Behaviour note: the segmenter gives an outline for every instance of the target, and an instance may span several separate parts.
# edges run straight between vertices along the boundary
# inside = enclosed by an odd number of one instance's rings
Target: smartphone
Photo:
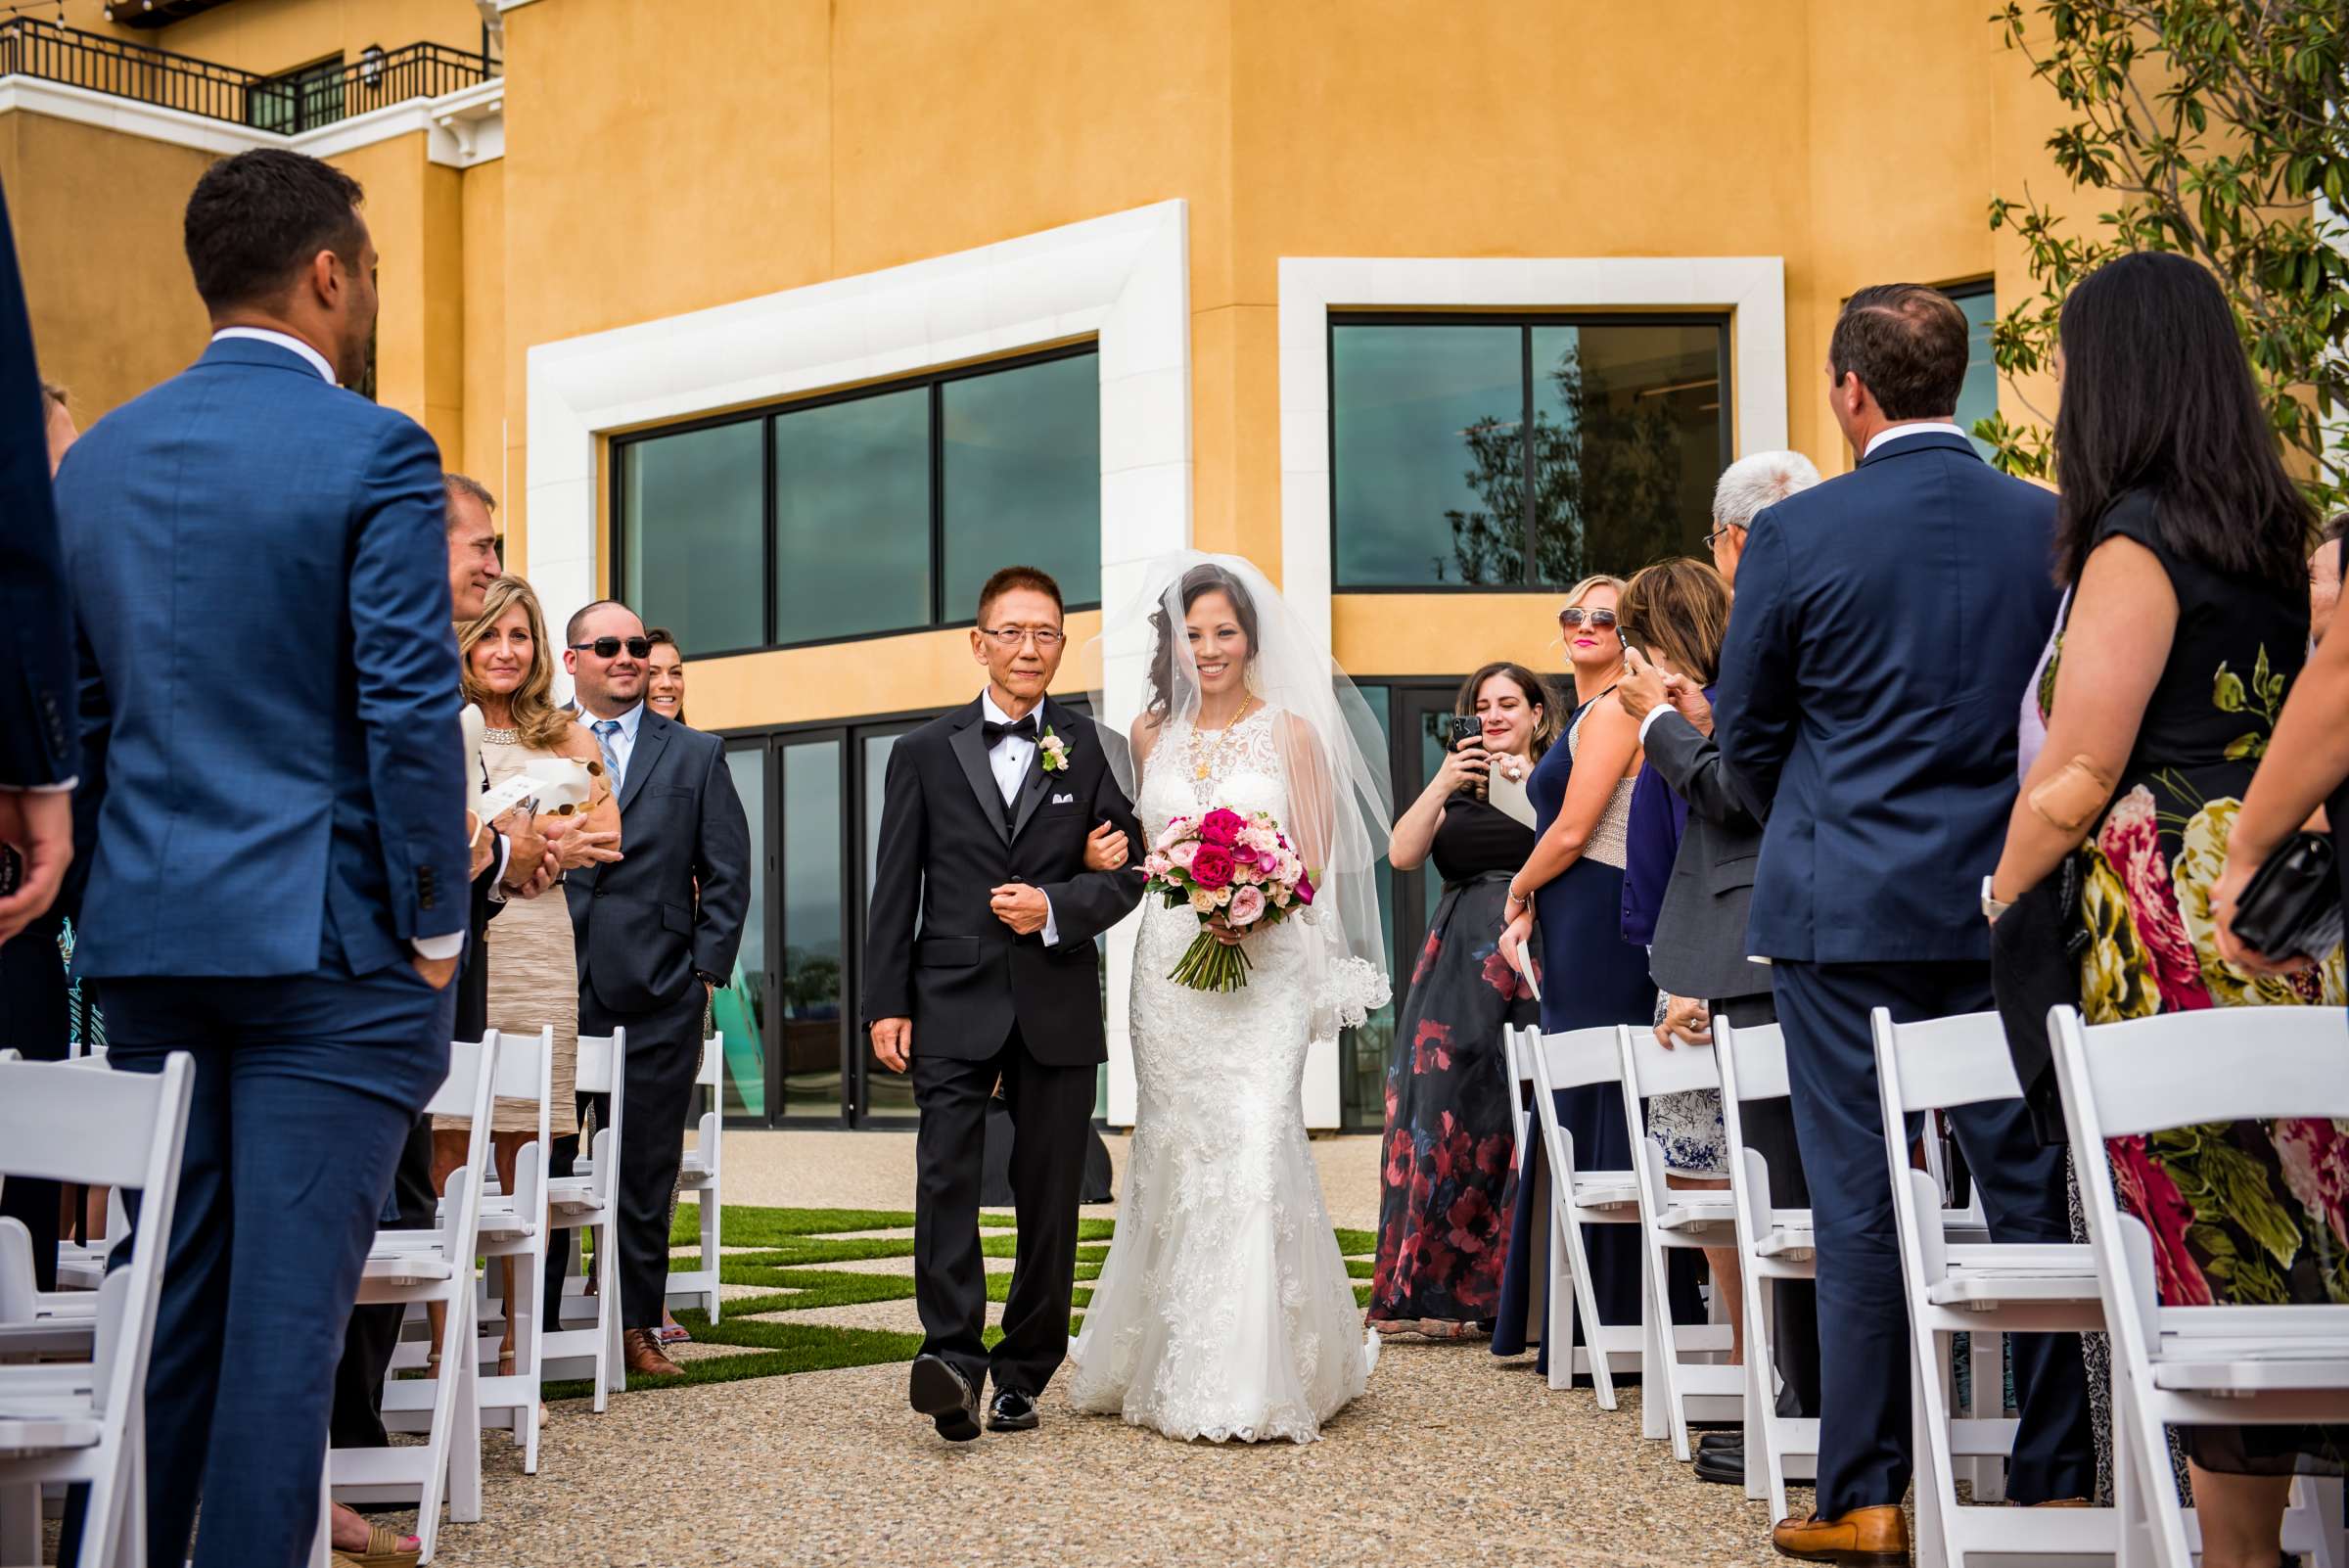
[[[0,898],[13,896],[21,887],[23,879],[23,861],[19,853],[13,845],[0,843]]]
[[[1456,752],[1471,744],[1481,745],[1484,725],[1479,716],[1454,715],[1451,721],[1451,751]],[[1467,786],[1480,800],[1486,798],[1488,784],[1481,778]]]

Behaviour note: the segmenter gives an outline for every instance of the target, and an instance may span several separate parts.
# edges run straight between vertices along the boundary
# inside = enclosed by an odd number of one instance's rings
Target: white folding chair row
[[[1726,1360],[1734,1344],[1718,1280],[1714,1294],[1715,1321],[1700,1325],[1676,1323],[1672,1315],[1667,1254],[1677,1250],[1734,1247],[1734,1195],[1727,1189],[1672,1188],[1662,1145],[1647,1132],[1645,1101],[1657,1095],[1720,1089],[1721,1078],[1713,1052],[1701,1047],[1666,1048],[1648,1028],[1623,1026],[1616,1031],[1626,1115],[1640,1220],[1642,1314],[1645,1329],[1642,1412],[1648,1438],[1670,1438],[1677,1460],[1691,1459],[1688,1422],[1734,1420],[1741,1417],[1746,1370]]]
[[[494,1100],[530,1100],[536,1108],[535,1139],[517,1151],[513,1191],[503,1190],[492,1168],[484,1174],[476,1254],[484,1260],[513,1259],[516,1272],[515,1300],[499,1300],[494,1322],[488,1306],[497,1268],[485,1268],[476,1297],[476,1402],[485,1428],[508,1430],[525,1453],[524,1472],[535,1474],[540,1437],[541,1291],[548,1245],[544,1166],[551,1129],[553,1030],[550,1024],[534,1037],[500,1033],[494,1070]],[[436,1396],[434,1380],[394,1379],[386,1383],[383,1412],[389,1430],[426,1430]],[[495,1361],[505,1322],[513,1324],[515,1370],[512,1374],[480,1373],[481,1361]],[[439,1219],[447,1221],[448,1201],[439,1204]]]
[[[430,1418],[423,1445],[330,1450],[327,1470],[332,1495],[347,1502],[417,1501],[422,1562],[434,1558],[444,1499],[451,1522],[475,1522],[481,1517],[480,1412],[477,1390],[475,1274],[500,1037],[492,1030],[480,1042],[452,1041],[448,1074],[428,1104],[429,1114],[468,1118],[470,1130],[465,1164],[448,1176],[439,1221],[430,1228],[379,1228],[362,1269],[357,1306],[440,1304],[444,1310],[438,1378],[428,1380]],[[329,1517],[322,1513],[312,1561],[325,1564]]]
[[[2143,1222],[2120,1209],[2106,1152],[2110,1141],[2214,1123],[2349,1119],[2349,1028],[2338,1008],[2291,1006],[2196,1010],[2088,1028],[2068,1006],[2052,1009],[2049,1023],[2103,1314],[2112,1349],[2116,1493],[2125,1540],[2123,1561],[2191,1568],[2199,1535],[2173,1483],[2166,1433],[2171,1425],[2264,1425],[2349,1421],[2349,1306],[2164,1305],[2159,1301],[2153,1240]],[[2349,1563],[2340,1481],[2301,1478],[2285,1521],[2284,1547],[2327,1568]]]
[[[625,1389],[617,1265],[617,1180],[622,1153],[626,1039],[623,1028],[606,1037],[580,1035],[577,1041],[576,1075],[576,1092],[609,1094],[610,1125],[597,1128],[584,1169],[546,1180],[548,1244],[562,1246],[568,1264],[560,1303],[562,1326],[543,1333],[540,1365],[542,1379],[591,1375],[594,1411],[606,1409],[609,1394]],[[581,1234],[593,1234],[597,1292],[587,1296],[579,1267]],[[591,1321],[585,1310],[592,1303]]]
[[[21,1177],[138,1190],[143,1222],[132,1238],[129,1263],[101,1281],[87,1360],[0,1365],[0,1562],[37,1563],[40,1555],[43,1486],[84,1483],[89,1488],[78,1558],[81,1568],[140,1567],[145,1550],[145,1393],[162,1274],[176,1203],[194,1068],[190,1056],[173,1052],[158,1074],[96,1073],[58,1063],[0,1062],[0,1171]],[[28,1263],[30,1241],[16,1227]]]
[[[1535,1231],[1537,1257],[1529,1262],[1529,1320],[1543,1322],[1550,1388],[1568,1389],[1577,1370],[1590,1375],[1601,1408],[1617,1408],[1614,1375],[1618,1361],[1635,1365],[1649,1353],[1647,1312],[1638,1323],[1606,1323],[1597,1314],[1594,1286],[1582,1231],[1583,1224],[1640,1224],[1639,1179],[1632,1170],[1590,1171],[1580,1168],[1573,1138],[1557,1118],[1556,1093],[1567,1088],[1619,1085],[1623,1070],[1617,1027],[1600,1026],[1549,1035],[1531,1028],[1521,1033],[1517,1051],[1527,1068],[1543,1156],[1542,1178],[1533,1192],[1520,1191],[1517,1202],[1540,1204],[1548,1221]],[[1659,1438],[1667,1429],[1657,1401],[1643,1402],[1645,1435]],[[1579,1318],[1584,1345],[1573,1344]]]
[[[711,1323],[719,1321],[720,1246],[722,1204],[720,1185],[722,1126],[723,1034],[719,1033],[706,1041],[695,1084],[709,1091],[708,1108],[699,1119],[695,1142],[685,1150],[680,1172],[680,1195],[693,1197],[699,1207],[700,1266],[688,1270],[670,1269],[665,1287],[670,1307],[700,1304]]]

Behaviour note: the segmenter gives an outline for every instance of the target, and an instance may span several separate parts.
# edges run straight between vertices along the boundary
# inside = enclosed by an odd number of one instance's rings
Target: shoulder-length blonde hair
[[[1619,598],[1619,629],[1628,643],[1669,660],[1677,670],[1704,687],[1716,680],[1730,609],[1730,589],[1714,566],[1685,556],[1653,564],[1635,575]]]
[[[557,751],[574,719],[552,702],[553,657],[539,601],[526,580],[516,576],[500,576],[487,588],[483,611],[459,631],[463,693],[469,703],[482,704],[487,694],[475,675],[470,661],[471,653],[515,604],[525,609],[532,643],[531,663],[520,686],[505,700],[522,743],[537,751]]]
[[[1454,714],[1459,716],[1473,716],[1482,686],[1493,677],[1505,677],[1518,686],[1525,701],[1542,710],[1530,736],[1529,759],[1538,761],[1564,729],[1562,709],[1547,682],[1527,667],[1511,661],[1496,661],[1481,668],[1464,680],[1455,699]]]
[[[1617,592],[1619,600],[1628,587],[1624,578],[1608,574],[1597,574],[1584,577],[1571,587],[1561,605],[1560,609],[1573,608],[1581,604],[1590,591],[1599,586],[1610,586]]]

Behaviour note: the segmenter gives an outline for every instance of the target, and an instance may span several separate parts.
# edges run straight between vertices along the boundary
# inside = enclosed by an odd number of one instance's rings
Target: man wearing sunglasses
[[[576,612],[566,628],[564,664],[574,680],[580,719],[594,734],[620,803],[625,854],[619,861],[576,868],[566,877],[580,981],[579,1030],[586,1036],[626,1028],[625,1099],[627,1149],[620,1167],[617,1233],[625,1362],[631,1374],[675,1375],[681,1369],[662,1351],[660,1337],[668,1268],[669,1197],[680,1165],[683,1133],[701,1053],[704,1007],[711,991],[730,976],[743,936],[751,877],[748,824],[718,739],[651,712],[645,703],[650,644],[638,616],[619,602],[605,599]]]

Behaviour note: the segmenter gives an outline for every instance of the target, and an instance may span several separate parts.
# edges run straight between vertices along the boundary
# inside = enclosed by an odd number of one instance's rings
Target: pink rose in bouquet
[[[1171,822],[1144,862],[1146,884],[1170,907],[1186,906],[1199,916],[1203,930],[1169,977],[1196,990],[1229,992],[1245,986],[1250,963],[1241,944],[1220,942],[1214,927],[1250,933],[1272,927],[1312,903],[1312,885],[1304,862],[1270,814],[1218,807],[1197,817],[1179,817]]]

